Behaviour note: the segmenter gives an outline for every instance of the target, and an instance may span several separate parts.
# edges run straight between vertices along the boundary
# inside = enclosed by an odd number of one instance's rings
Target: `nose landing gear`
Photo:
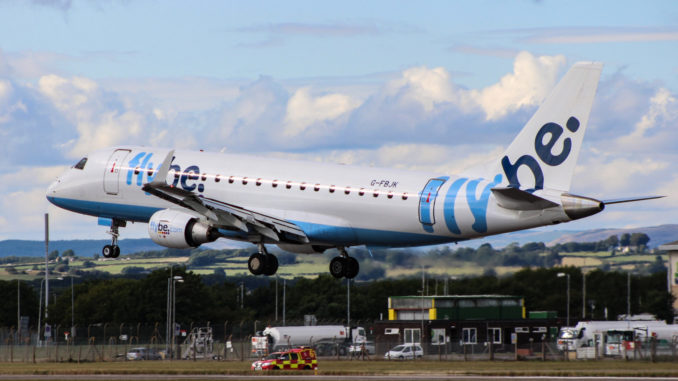
[[[104,258],[118,258],[120,254],[120,249],[117,243],[119,235],[119,227],[126,227],[126,221],[114,219],[111,223],[110,230],[106,232],[112,236],[111,241],[111,245],[105,245],[102,250],[102,254]]]
[[[333,258],[330,263],[329,269],[332,276],[338,279],[344,277],[350,279],[354,278],[358,275],[359,271],[359,265],[358,261],[354,258],[349,256],[344,247],[338,249],[341,255]]]
[[[248,261],[248,268],[250,272],[254,275],[265,275],[269,276],[273,275],[277,272],[278,266],[278,261],[276,256],[268,253],[264,245],[260,243],[259,245],[258,243],[259,251],[251,255]]]

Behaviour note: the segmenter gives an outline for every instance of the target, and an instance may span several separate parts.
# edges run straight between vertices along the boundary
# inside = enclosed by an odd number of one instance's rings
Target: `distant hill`
[[[546,245],[551,246],[559,243],[576,242],[594,242],[606,239],[612,235],[620,236],[625,233],[634,233],[639,232],[647,234],[650,238],[648,246],[652,248],[671,242],[678,240],[678,224],[669,224],[651,227],[644,227],[624,229],[600,229],[577,232],[563,235],[551,241]]]
[[[549,230],[543,231],[537,229],[510,233],[459,243],[459,246],[472,247],[476,248],[484,243],[489,243],[496,248],[504,247],[511,243],[516,242],[521,245],[530,242],[546,242],[550,246],[560,243],[573,242],[593,242],[603,240],[612,235],[620,236],[625,233],[643,232],[650,237],[649,247],[653,248],[663,244],[678,240],[678,223],[660,226],[623,229],[599,229],[582,231]],[[50,242],[49,251],[58,250],[60,253],[71,248],[79,257],[90,257],[94,254],[100,254],[103,246],[111,242],[107,240],[62,240]],[[0,257],[15,256],[44,256],[44,241],[14,240],[0,241]],[[124,239],[119,241],[121,249],[121,254],[130,254],[145,251],[165,250],[165,248],[154,243],[149,239]],[[227,240],[219,240],[204,247],[218,249],[229,249],[254,247],[250,244]]]
[[[110,240],[60,240],[49,242],[49,251],[58,250],[60,253],[69,249],[73,250],[77,256],[84,257],[90,257],[94,254],[100,254],[104,245],[110,244]],[[45,252],[44,241],[14,240],[0,241],[0,257],[15,256],[44,256]],[[150,239],[125,239],[118,241],[121,248],[121,254],[129,254],[142,251],[161,250],[166,249],[156,244]]]

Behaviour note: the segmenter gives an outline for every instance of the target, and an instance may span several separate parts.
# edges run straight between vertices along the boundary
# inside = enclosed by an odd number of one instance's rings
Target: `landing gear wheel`
[[[271,276],[275,274],[277,272],[278,266],[279,264],[276,255],[266,254],[264,257],[264,267],[263,274],[267,276]]]
[[[266,263],[264,254],[259,253],[255,253],[250,256],[248,263],[248,268],[250,272],[254,275],[259,275],[263,273],[265,268],[265,263]]]
[[[111,257],[114,258],[118,258],[120,255],[120,249],[118,245],[113,245],[113,252]]]
[[[102,250],[102,254],[104,258],[111,258],[114,252],[113,246],[111,245],[105,245]]]
[[[343,257],[337,256],[332,259],[330,263],[329,269],[332,276],[338,279],[343,277],[345,275],[346,265],[346,259]]]
[[[345,260],[346,265],[345,272],[344,276],[349,279],[353,279],[354,278],[358,275],[359,271],[359,264],[357,260],[355,258],[351,257],[346,257]]]

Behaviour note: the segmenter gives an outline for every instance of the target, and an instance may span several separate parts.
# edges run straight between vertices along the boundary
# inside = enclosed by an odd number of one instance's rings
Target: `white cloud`
[[[304,87],[299,89],[292,95],[287,104],[285,120],[284,121],[284,133],[288,136],[294,136],[299,134],[315,123],[335,119],[356,108],[360,102],[348,96],[341,94],[329,94],[313,98],[310,93],[310,87]]]
[[[400,96],[403,101],[410,101],[418,103],[422,106],[426,112],[431,112],[437,104],[445,102],[451,102],[456,99],[449,72],[444,68],[440,67],[429,69],[425,67],[416,67],[404,70],[401,77],[392,81],[385,87],[384,92],[386,96],[391,97]]]
[[[485,112],[488,120],[497,120],[523,107],[536,105],[540,104],[554,86],[558,79],[558,75],[566,60],[564,56],[542,56],[536,57],[528,52],[521,52],[515,57],[513,73],[508,74],[501,78],[500,82],[478,91],[471,91],[471,96],[481,105]]]

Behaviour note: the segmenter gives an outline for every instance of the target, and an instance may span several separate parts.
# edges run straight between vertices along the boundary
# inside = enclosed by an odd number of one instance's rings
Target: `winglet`
[[[150,184],[154,186],[161,185],[166,185],[166,180],[170,167],[170,165],[174,157],[174,150],[170,150],[165,158],[159,167],[158,166],[157,172]]]

